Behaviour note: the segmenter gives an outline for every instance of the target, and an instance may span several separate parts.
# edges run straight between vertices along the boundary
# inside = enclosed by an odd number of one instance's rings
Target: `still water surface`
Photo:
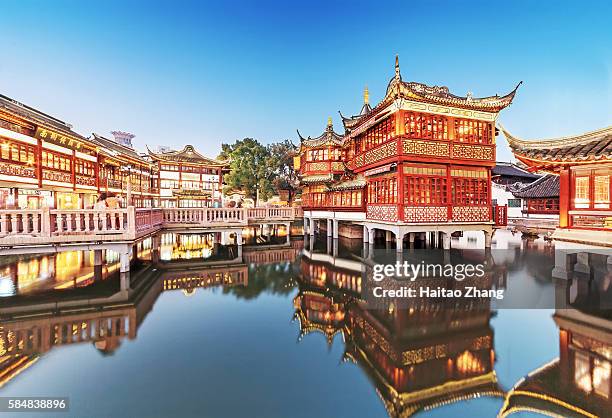
[[[610,410],[610,375],[612,356],[609,312],[592,312],[579,318],[551,309],[494,309],[488,302],[478,307],[443,309],[426,301],[419,309],[371,310],[361,298],[363,249],[360,242],[340,241],[335,257],[325,239],[286,242],[282,232],[270,237],[247,232],[241,260],[230,238],[219,234],[189,235],[168,234],[137,244],[129,294],[119,290],[115,253],[104,252],[104,266],[95,268],[93,252],[72,252],[41,256],[19,256],[0,260],[0,337],[0,396],[53,396],[70,398],[70,413],[52,416],[91,417],[127,416],[140,417],[202,416],[207,417],[408,417],[496,417],[502,410],[518,412],[514,416],[534,416],[533,410],[565,416],[582,416],[576,410],[605,417]],[[508,292],[524,292],[525,288],[554,294],[555,282],[550,275],[554,262],[553,245],[540,239],[527,241],[506,231],[498,231],[494,245],[510,249],[508,260],[497,261],[504,271],[492,280]],[[468,236],[453,241],[455,249],[480,245]],[[44,309],[47,302],[70,301],[72,308]],[[517,382],[521,391],[538,396],[508,396]]]

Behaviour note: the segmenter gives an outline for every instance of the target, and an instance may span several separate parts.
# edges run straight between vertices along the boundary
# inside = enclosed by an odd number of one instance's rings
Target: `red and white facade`
[[[542,171],[552,173],[559,177],[559,223],[553,237],[558,240],[612,246],[612,205],[611,201],[612,189],[610,178],[612,174],[612,126],[575,136],[553,139],[526,140],[518,138],[505,130],[503,131],[516,158],[527,165],[533,171]]]
[[[446,87],[431,87],[420,83],[404,82],[396,59],[395,76],[390,80],[384,99],[372,109],[366,101],[359,115],[343,119],[346,134],[341,138],[328,127],[327,136],[334,139],[333,144],[320,138],[303,140],[300,150],[300,171],[304,186],[303,203],[306,219],[330,219],[334,221],[357,221],[364,224],[371,239],[376,228],[395,233],[398,250],[404,234],[418,232],[444,232],[445,242],[452,232],[466,230],[482,230],[490,237],[495,217],[491,200],[491,170],[495,165],[495,122],[500,111],[512,102],[516,89],[502,97],[473,98],[469,93],[465,98],[451,94]],[[350,205],[334,199],[335,190],[343,181],[362,186],[353,190],[360,193],[351,194]],[[322,159],[315,162],[310,155],[317,155],[323,147],[328,147]],[[361,201],[353,202],[353,196],[360,197]],[[359,213],[347,216],[348,211]]]

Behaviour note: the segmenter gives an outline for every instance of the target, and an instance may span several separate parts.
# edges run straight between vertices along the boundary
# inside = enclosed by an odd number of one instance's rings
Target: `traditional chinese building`
[[[112,131],[114,139],[109,139],[97,134],[92,134],[92,142],[99,144],[99,166],[98,179],[99,191],[112,195],[119,195],[124,198],[126,207],[132,205],[138,207],[159,207],[159,172],[157,164],[153,164],[138,153],[133,147],[131,141],[135,135],[126,132]]]
[[[156,165],[159,173],[160,201],[161,207],[180,207],[184,208],[197,207],[220,207],[222,203],[222,195],[223,173],[229,170],[228,162],[208,158],[196,151],[192,145],[187,145],[180,151],[169,151],[154,153],[149,150],[149,156]]]
[[[491,170],[495,165],[495,121],[500,111],[511,104],[518,87],[506,95],[475,98],[470,92],[466,97],[450,93],[447,87],[429,86],[420,83],[404,81],[396,58],[395,74],[389,83],[384,97],[380,103],[371,109],[367,92],[361,112],[353,117],[343,117],[345,136],[334,133],[330,123],[324,134],[314,139],[301,137],[299,164],[304,190],[302,199],[306,222],[313,233],[313,220],[327,219],[329,230],[337,237],[339,222],[350,222],[364,225],[364,239],[372,242],[378,229],[395,234],[397,249],[401,250],[404,236],[409,233],[428,232],[443,233],[444,247],[450,247],[450,234],[456,231],[473,230],[484,231],[489,246],[494,217],[491,198]]]
[[[76,209],[86,207],[94,203],[98,188],[96,180],[97,171],[97,146],[73,130],[71,125],[0,94],[0,208],[39,208],[43,206],[64,209]]]
[[[612,173],[612,126],[575,136],[553,139],[525,140],[517,137],[502,128],[504,134],[516,158],[527,165],[533,171],[542,171],[552,173],[558,176],[559,188],[559,223],[553,237],[559,240],[608,245],[612,242],[612,227],[611,186],[610,177]]]

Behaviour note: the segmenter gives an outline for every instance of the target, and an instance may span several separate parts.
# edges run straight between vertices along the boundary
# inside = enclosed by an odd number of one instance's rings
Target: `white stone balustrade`
[[[239,208],[139,208],[129,207],[114,209],[93,209],[71,210],[52,209],[24,210],[0,210],[0,245],[11,246],[79,242],[121,241],[137,239],[164,227],[233,228],[251,224],[284,223],[293,221],[300,213],[293,207]]]

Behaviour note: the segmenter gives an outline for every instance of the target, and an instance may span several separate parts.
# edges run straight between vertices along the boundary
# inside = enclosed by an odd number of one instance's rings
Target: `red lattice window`
[[[454,135],[456,141],[461,142],[484,144],[492,144],[491,125],[490,123],[475,120],[459,119],[455,119],[454,124]]]
[[[405,131],[405,135],[411,138],[420,139],[425,139],[448,140],[448,122],[446,117],[441,116],[409,112],[404,115]]]
[[[362,140],[359,140],[363,151],[371,149],[376,147],[394,138],[395,134],[395,118],[392,116],[379,123],[365,132]]]
[[[368,203],[391,204],[397,203],[397,180],[395,176],[372,180],[368,183]]]

